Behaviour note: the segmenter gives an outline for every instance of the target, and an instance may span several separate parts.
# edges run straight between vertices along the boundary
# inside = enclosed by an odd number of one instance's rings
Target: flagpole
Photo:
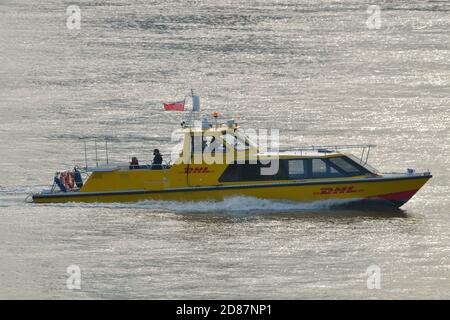
[[[194,91],[191,87],[191,91],[190,94],[185,95],[183,101],[174,102],[170,103],[165,103],[163,102],[164,109],[167,110],[172,110],[185,111],[186,98],[190,96],[192,99],[192,107],[186,120],[187,121],[187,125],[192,128],[194,126],[194,122],[198,113],[200,109],[200,102],[199,97],[194,95]],[[182,103],[182,109],[178,108],[181,103]],[[184,120],[183,123],[185,122]]]
[[[194,116],[193,105],[192,108],[190,112],[190,127],[192,128],[194,125]],[[191,87],[191,95],[190,95],[192,99],[192,97],[193,91]]]
[[[195,116],[194,107],[192,102],[192,108],[190,112],[190,124],[192,128],[194,126]],[[193,99],[194,91],[191,87],[191,99]]]

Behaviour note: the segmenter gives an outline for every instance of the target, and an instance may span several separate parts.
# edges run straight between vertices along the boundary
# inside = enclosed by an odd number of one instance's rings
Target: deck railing
[[[373,144],[356,144],[354,145],[332,145],[308,146],[296,147],[284,150],[280,150],[280,152],[286,152],[293,151],[300,152],[301,155],[303,152],[312,151],[316,151],[320,153],[329,153],[343,151],[347,149],[361,149],[361,154],[359,158],[360,164],[365,165],[367,164],[370,152],[372,148],[377,146]]]

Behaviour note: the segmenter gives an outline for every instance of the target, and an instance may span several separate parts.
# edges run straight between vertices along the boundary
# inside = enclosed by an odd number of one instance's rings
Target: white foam
[[[0,194],[16,195],[19,194],[27,194],[37,192],[39,192],[43,190],[50,190],[50,188],[48,185],[44,186],[35,186],[29,187],[31,186],[1,186],[0,184]]]
[[[360,200],[358,199],[342,199],[328,200],[313,202],[299,202],[263,199],[252,197],[237,196],[227,198],[221,201],[202,201],[194,202],[145,200],[145,201],[126,203],[75,203],[75,202],[60,204],[48,204],[46,205],[58,206],[81,207],[85,208],[96,207],[117,209],[126,208],[133,208],[159,210],[179,213],[188,212],[211,213],[237,213],[256,212],[260,213],[269,212],[311,211],[312,210],[328,210]]]

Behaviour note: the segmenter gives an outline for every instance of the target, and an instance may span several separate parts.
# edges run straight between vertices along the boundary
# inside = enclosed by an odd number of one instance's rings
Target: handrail
[[[332,145],[310,146],[296,147],[284,150],[279,150],[279,152],[300,151],[302,155],[302,151],[316,151],[326,153],[336,152],[343,149],[362,149],[361,155],[359,158],[359,162],[362,166],[367,165],[368,160],[371,148],[377,147],[373,144],[357,144],[355,145]],[[367,148],[367,153],[366,151]]]
[[[296,147],[288,149],[289,150],[279,150],[282,151],[293,151],[291,150],[298,151],[309,151],[320,150],[325,149],[325,150],[329,149],[337,151],[340,149],[349,149],[372,148],[377,146],[373,144],[360,144],[358,145],[326,145],[314,146],[316,145],[308,146]]]
[[[87,146],[87,142],[89,142],[89,141],[94,143],[95,157],[95,163],[96,167],[99,167],[99,162],[98,149],[97,142],[99,139],[98,137],[88,138],[84,137],[79,139],[84,142],[84,152],[85,168],[88,168]],[[108,138],[105,137],[103,140],[105,144],[105,149],[104,147],[105,155],[106,165],[109,165],[109,161],[108,142]]]
[[[118,163],[111,162],[109,155],[110,144],[111,138],[97,138],[99,137],[87,138],[83,137],[78,139],[84,144],[84,166],[78,165],[76,166],[83,169],[86,171],[92,171],[96,168],[104,169],[117,167]],[[88,151],[93,150],[87,147],[89,142],[92,146],[93,143],[94,156],[96,157],[94,159],[90,158],[88,160]],[[171,160],[166,160],[171,155],[162,154],[166,166],[171,166]],[[104,141],[104,148],[99,148],[99,142]],[[102,157],[99,156],[100,152],[104,152],[106,156]],[[94,166],[89,166],[89,162],[91,162],[94,161]],[[151,165],[151,159],[145,162]],[[119,163],[119,165],[125,165],[125,161],[124,163]]]

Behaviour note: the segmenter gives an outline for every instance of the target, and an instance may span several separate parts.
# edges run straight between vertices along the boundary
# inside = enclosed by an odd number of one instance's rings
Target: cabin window
[[[285,172],[284,167],[280,165],[277,172],[273,175],[261,175],[261,168],[270,166],[270,164],[262,164],[258,161],[257,163],[234,163],[229,165],[219,179],[220,182],[250,181],[278,180],[287,179],[287,175]]]
[[[204,141],[203,148],[203,152],[224,152],[225,148],[224,144],[215,136],[205,136]]]
[[[342,171],[346,173],[346,175],[351,176],[364,175],[368,173],[369,173],[369,171],[356,163],[353,161],[345,157],[333,157],[328,159],[333,166]]]
[[[333,157],[331,158],[313,158],[291,159],[280,159],[278,172],[273,175],[261,175],[261,170],[262,164],[258,162],[257,164],[241,163],[236,163],[229,165],[218,181],[222,182],[251,181],[300,179],[329,178],[356,176],[370,174],[365,168],[345,157]]]
[[[195,135],[191,135],[191,154],[200,153],[202,153],[204,148],[205,143],[205,139],[204,135],[200,135],[196,134]]]
[[[239,151],[244,150],[248,150],[250,146],[249,145],[247,141],[241,139],[234,135],[227,133],[224,136],[224,140],[230,145],[234,147],[235,149]]]
[[[327,164],[321,159],[312,159],[312,172],[313,176],[322,176],[326,175],[327,171]]]
[[[204,136],[203,149],[208,148],[209,148],[214,141],[215,141],[215,137],[211,136]]]
[[[310,177],[315,178],[332,178],[337,177],[346,176],[345,172],[337,170],[335,166],[326,158],[318,158],[314,159],[311,159],[311,172]]]
[[[236,136],[242,140],[245,141],[246,147],[250,147],[252,146],[256,147],[258,138],[255,131],[254,134],[249,136],[244,131],[240,129],[236,129],[235,132]]]
[[[289,178],[293,179],[304,178],[306,177],[305,162],[304,160],[300,159],[296,159],[294,160],[289,160],[288,162],[289,174]]]
[[[222,142],[219,141],[216,136],[210,135],[191,135],[191,154],[198,153],[211,152],[215,151],[218,152],[222,152],[226,149]]]

